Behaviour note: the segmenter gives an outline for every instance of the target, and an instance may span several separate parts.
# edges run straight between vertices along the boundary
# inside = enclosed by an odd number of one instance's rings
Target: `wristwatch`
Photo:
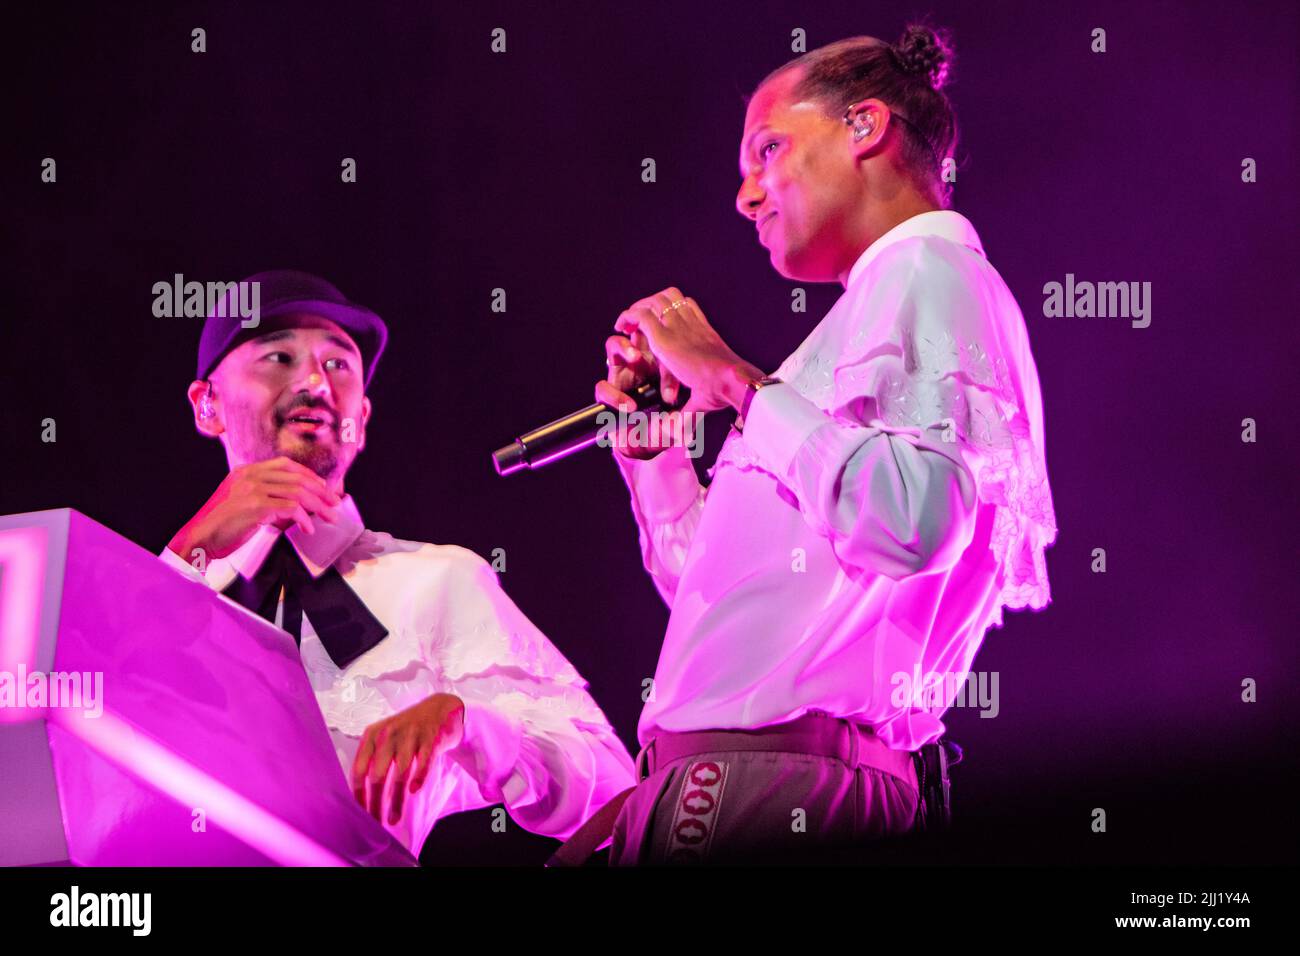
[[[781,384],[783,380],[773,377],[765,377],[747,383],[747,390],[739,412],[733,424],[737,432],[743,433],[744,424],[754,397],[761,388],[775,384]]]

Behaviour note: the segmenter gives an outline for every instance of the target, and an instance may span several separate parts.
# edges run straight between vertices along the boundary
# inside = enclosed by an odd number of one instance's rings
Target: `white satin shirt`
[[[650,698],[638,724],[642,745],[659,731],[763,727],[816,710],[868,723],[891,748],[912,751],[944,734],[943,719],[990,625],[1003,625],[1002,607],[1042,609],[1051,599],[1044,553],[1057,534],[1046,468],[1042,400],[1023,316],[965,216],[946,210],[919,214],[897,225],[861,253],[835,306],[773,374],[784,383],[761,388],[752,401],[743,435],[732,429],[704,488],[680,446],[643,462],[614,454],[631,492],[644,563],[671,612]]]
[[[365,529],[351,496],[344,495],[337,524],[316,515],[311,536],[292,525],[286,533],[313,577],[332,564],[389,634],[344,669],[336,667],[304,614],[299,652],[347,778],[365,728],[440,692],[457,695],[465,704],[463,741],[433,765],[422,789],[407,796],[402,821],[390,826],[385,805],[383,825],[416,856],[439,817],[502,803],[521,828],[563,840],[614,795],[635,784],[631,757],[588,692],[580,674],[505,594],[493,569],[480,556],[462,547],[406,541]],[[222,591],[238,573],[251,578],[266,558],[280,532],[266,524],[227,558],[210,560],[202,572],[167,548],[159,555],[167,564]],[[283,618],[283,599],[275,623]]]

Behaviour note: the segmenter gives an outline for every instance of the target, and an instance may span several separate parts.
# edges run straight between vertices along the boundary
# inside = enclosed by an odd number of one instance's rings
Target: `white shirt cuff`
[[[204,574],[169,548],[165,547],[159,556],[160,560],[171,567],[199,581],[205,581]]]
[[[674,445],[648,460],[631,459],[616,451],[612,452],[629,486],[636,496],[641,512],[647,521],[657,524],[668,523],[678,519],[698,497],[700,486],[694,467],[683,445]]]
[[[746,445],[772,473],[778,476],[786,476],[798,450],[818,428],[833,420],[786,382],[762,387],[751,401],[743,430]]]

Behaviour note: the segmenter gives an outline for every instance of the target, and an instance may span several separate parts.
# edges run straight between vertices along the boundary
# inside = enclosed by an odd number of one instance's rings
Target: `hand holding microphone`
[[[594,399],[601,404],[630,413],[638,408],[638,403],[632,396],[637,389],[649,383],[657,383],[662,400],[671,410],[665,413],[672,421],[673,429],[677,429],[681,411],[670,407],[676,404],[681,387],[671,372],[659,369],[642,332],[634,331],[631,338],[623,335],[612,335],[606,341],[606,361],[609,368],[607,379],[596,383]],[[661,439],[658,443],[649,442],[640,446],[615,440],[616,452],[629,458],[642,459],[653,458],[669,445],[663,443],[673,431],[665,430],[659,432]]]
[[[694,299],[682,295],[676,287],[669,287],[656,295],[640,300],[621,314],[615,324],[616,330],[632,337],[631,344],[641,353],[648,351],[650,367],[658,371],[666,398],[671,398],[679,385],[690,389],[690,398],[682,410],[690,412],[707,412],[731,406],[739,412],[749,382],[761,379],[764,373],[731,350],[709,323]]]
[[[762,379],[763,371],[737,357],[711,326],[694,300],[685,297],[673,286],[636,302],[619,316],[614,326],[618,334],[606,339],[607,378],[595,386],[596,403],[525,434],[492,454],[495,468],[502,476],[548,464],[597,443],[607,431],[602,424],[612,409],[624,412],[665,410],[669,427],[640,433],[618,429],[612,439],[618,453],[630,458],[649,459],[671,445],[672,435],[688,433],[681,418],[731,406],[740,411],[748,383]]]

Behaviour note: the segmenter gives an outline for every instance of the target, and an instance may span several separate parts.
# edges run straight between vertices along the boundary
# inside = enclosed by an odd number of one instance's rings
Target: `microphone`
[[[493,452],[492,457],[497,473],[503,477],[524,469],[533,469],[568,456],[592,445],[599,439],[602,413],[617,414],[617,410],[603,404],[596,403],[520,436],[516,441]],[[657,382],[646,382],[628,394],[636,402],[638,411],[652,411],[663,406]],[[681,402],[688,391],[683,386]]]

